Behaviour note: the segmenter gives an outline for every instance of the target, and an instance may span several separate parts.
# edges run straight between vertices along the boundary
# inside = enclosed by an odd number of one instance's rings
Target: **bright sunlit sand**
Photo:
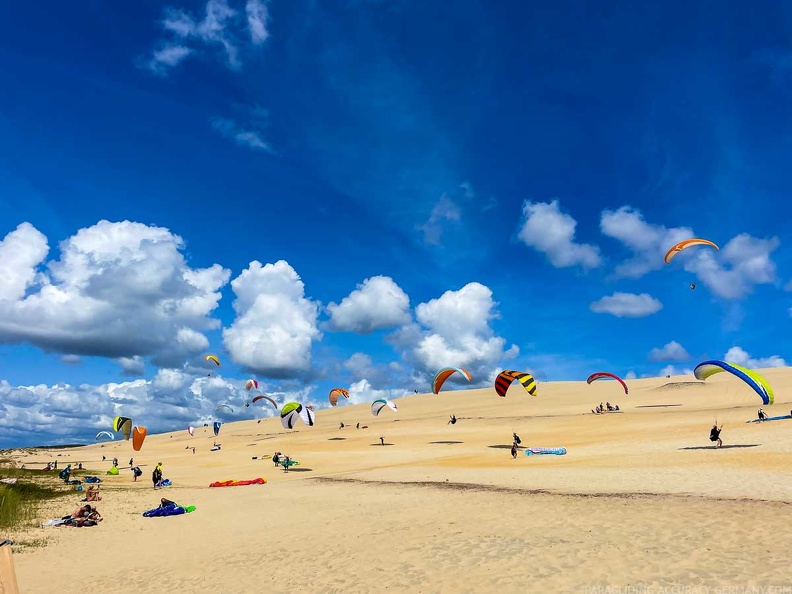
[[[80,462],[102,474],[101,525],[93,528],[36,528],[23,537],[46,539],[46,546],[23,549],[15,555],[21,593],[46,593],[87,586],[103,591],[165,592],[174,589],[186,592],[475,592],[580,591],[593,586],[779,586],[788,584],[792,490],[792,420],[752,423],[759,401],[744,383],[725,373],[701,383],[688,376],[630,381],[630,395],[624,395],[613,381],[541,383],[536,398],[514,384],[504,399],[488,388],[412,396],[397,400],[398,414],[389,410],[374,419],[367,404],[317,411],[316,425],[286,432],[277,418],[224,424],[217,439],[209,428],[148,436],[140,453],[124,440],[68,450],[13,452],[17,461],[36,468],[59,455],[60,466]],[[790,413],[792,368],[777,368],[761,371],[775,389],[776,404],[765,409],[773,416]],[[143,518],[141,513],[158,505],[161,496],[198,509],[177,517]],[[529,447],[567,447],[566,456],[510,456],[512,431]],[[102,455],[127,466],[130,455],[145,473],[136,484],[128,467],[116,478],[103,474],[112,465]],[[154,491],[150,473],[159,461],[174,486]],[[208,488],[213,481],[266,478],[266,485]],[[270,457],[279,450],[301,463],[287,473],[273,465]],[[69,513],[83,495],[77,492],[68,504],[52,504],[43,520]],[[723,449],[715,449],[707,437],[714,421],[723,424]],[[622,413],[595,415],[589,410],[601,401],[618,403]],[[456,425],[446,423],[452,413],[459,419]],[[223,449],[209,452],[215,440]]]

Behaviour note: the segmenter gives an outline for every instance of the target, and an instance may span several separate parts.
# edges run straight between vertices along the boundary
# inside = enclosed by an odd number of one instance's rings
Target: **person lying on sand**
[[[722,445],[722,441],[720,438],[720,434],[722,430],[723,424],[719,427],[715,423],[711,429],[710,436],[710,441],[717,442],[716,448],[720,448]]]
[[[71,513],[69,517],[75,519],[73,518],[78,518],[83,517],[89,515],[92,511],[92,506],[88,504],[77,508]]]

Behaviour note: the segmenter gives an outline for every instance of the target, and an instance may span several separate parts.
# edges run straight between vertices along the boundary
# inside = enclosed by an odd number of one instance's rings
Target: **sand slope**
[[[371,417],[367,404],[317,411],[317,426],[286,432],[277,418],[222,425],[220,452],[208,452],[215,439],[210,429],[149,436],[141,452],[133,452],[128,441],[61,451],[60,463],[80,461],[103,472],[102,454],[126,464],[131,455],[146,474],[134,484],[129,469],[103,483],[103,526],[84,529],[51,528],[34,531],[53,540],[48,547],[20,551],[15,558],[22,592],[48,592],[80,584],[114,589],[119,579],[139,592],[161,592],[176,586],[183,591],[250,592],[483,592],[567,591],[595,585],[791,585],[785,573],[789,537],[784,530],[768,533],[768,526],[789,526],[792,495],[792,420],[748,425],[761,401],[742,382],[724,374],[701,383],[682,377],[631,381],[627,397],[614,382],[567,382],[540,384],[538,396],[530,397],[517,385],[502,399],[489,389],[411,396],[398,400],[399,413]],[[776,405],[764,408],[773,416],[790,413],[791,368],[761,371],[776,390]],[[194,514],[171,518],[142,518],[139,513],[157,504],[161,495],[199,507]],[[568,455],[510,458],[511,431],[518,431],[525,446],[566,446]],[[277,471],[268,459],[277,448],[301,462],[298,473]],[[210,481],[260,477],[268,479],[266,486],[208,489]],[[151,489],[150,472],[159,460],[175,486],[160,493]],[[714,450],[706,437],[714,420],[724,423],[724,449]],[[620,405],[624,413],[595,416],[589,410],[605,399]],[[47,454],[18,455],[20,461],[46,463]],[[455,426],[445,424],[452,413],[460,420]],[[71,510],[51,510],[53,518]]]

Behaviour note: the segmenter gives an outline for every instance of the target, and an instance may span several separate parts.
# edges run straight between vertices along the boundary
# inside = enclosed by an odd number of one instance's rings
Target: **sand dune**
[[[210,429],[149,436],[139,453],[126,441],[47,453],[14,453],[19,462],[42,464],[59,453],[61,462],[81,462],[103,474],[109,465],[101,455],[126,463],[131,455],[145,472],[136,484],[127,468],[117,477],[104,477],[101,527],[36,529],[22,538],[49,538],[47,547],[18,550],[15,557],[22,592],[51,592],[79,585],[115,589],[120,582],[137,592],[161,592],[175,587],[188,592],[480,592],[571,591],[594,585],[792,585],[786,575],[786,552],[792,538],[782,529],[792,518],[792,421],[747,424],[761,401],[734,377],[712,377],[704,383],[678,377],[631,381],[627,397],[614,382],[543,382],[534,398],[515,385],[503,399],[489,389],[411,396],[398,400],[399,413],[371,417],[367,404],[317,411],[317,426],[286,432],[277,418],[224,424],[219,438],[223,450],[210,453],[214,438]],[[792,368],[761,371],[776,390],[776,405],[764,408],[773,416],[790,412]],[[171,518],[142,518],[141,512],[156,505],[161,495],[198,508],[193,514]],[[509,456],[512,430],[521,434],[524,446],[567,447],[566,456]],[[277,449],[300,461],[297,473],[275,469],[268,457]],[[151,489],[150,472],[160,460],[174,486],[162,492]],[[266,477],[267,485],[209,489],[210,481]],[[724,424],[724,449],[714,450],[706,437],[714,420]],[[623,414],[593,415],[589,410],[605,399],[620,404]],[[452,413],[460,420],[455,426],[445,424]],[[46,510],[53,518],[70,510]]]

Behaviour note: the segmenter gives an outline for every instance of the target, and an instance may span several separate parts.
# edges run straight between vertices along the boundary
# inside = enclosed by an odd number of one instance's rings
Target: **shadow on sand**
[[[454,444],[461,444],[465,442],[459,441],[447,440],[444,440],[440,441],[426,442],[429,444],[445,444],[449,445]]]
[[[292,466],[284,473],[301,472],[312,472],[313,470],[314,469],[296,466]]]
[[[328,438],[329,441],[341,441],[346,440],[346,438],[340,437],[334,437],[332,438]]]
[[[655,405],[639,405],[634,408],[654,408],[671,407],[675,407],[682,406],[682,404],[659,404]]]
[[[497,449],[505,449],[510,450],[512,447],[512,445],[504,445],[501,444],[497,445],[490,445],[486,447]],[[522,450],[526,448],[523,446],[518,446],[518,450]]]
[[[380,443],[369,444],[373,447],[375,446],[377,447],[388,446],[392,446],[395,444],[386,442],[384,444]]]
[[[691,446],[679,448],[677,449],[681,450],[705,450],[720,449],[743,448],[759,447],[762,444],[731,444],[729,445],[724,445],[718,448],[714,445],[708,446]]]

